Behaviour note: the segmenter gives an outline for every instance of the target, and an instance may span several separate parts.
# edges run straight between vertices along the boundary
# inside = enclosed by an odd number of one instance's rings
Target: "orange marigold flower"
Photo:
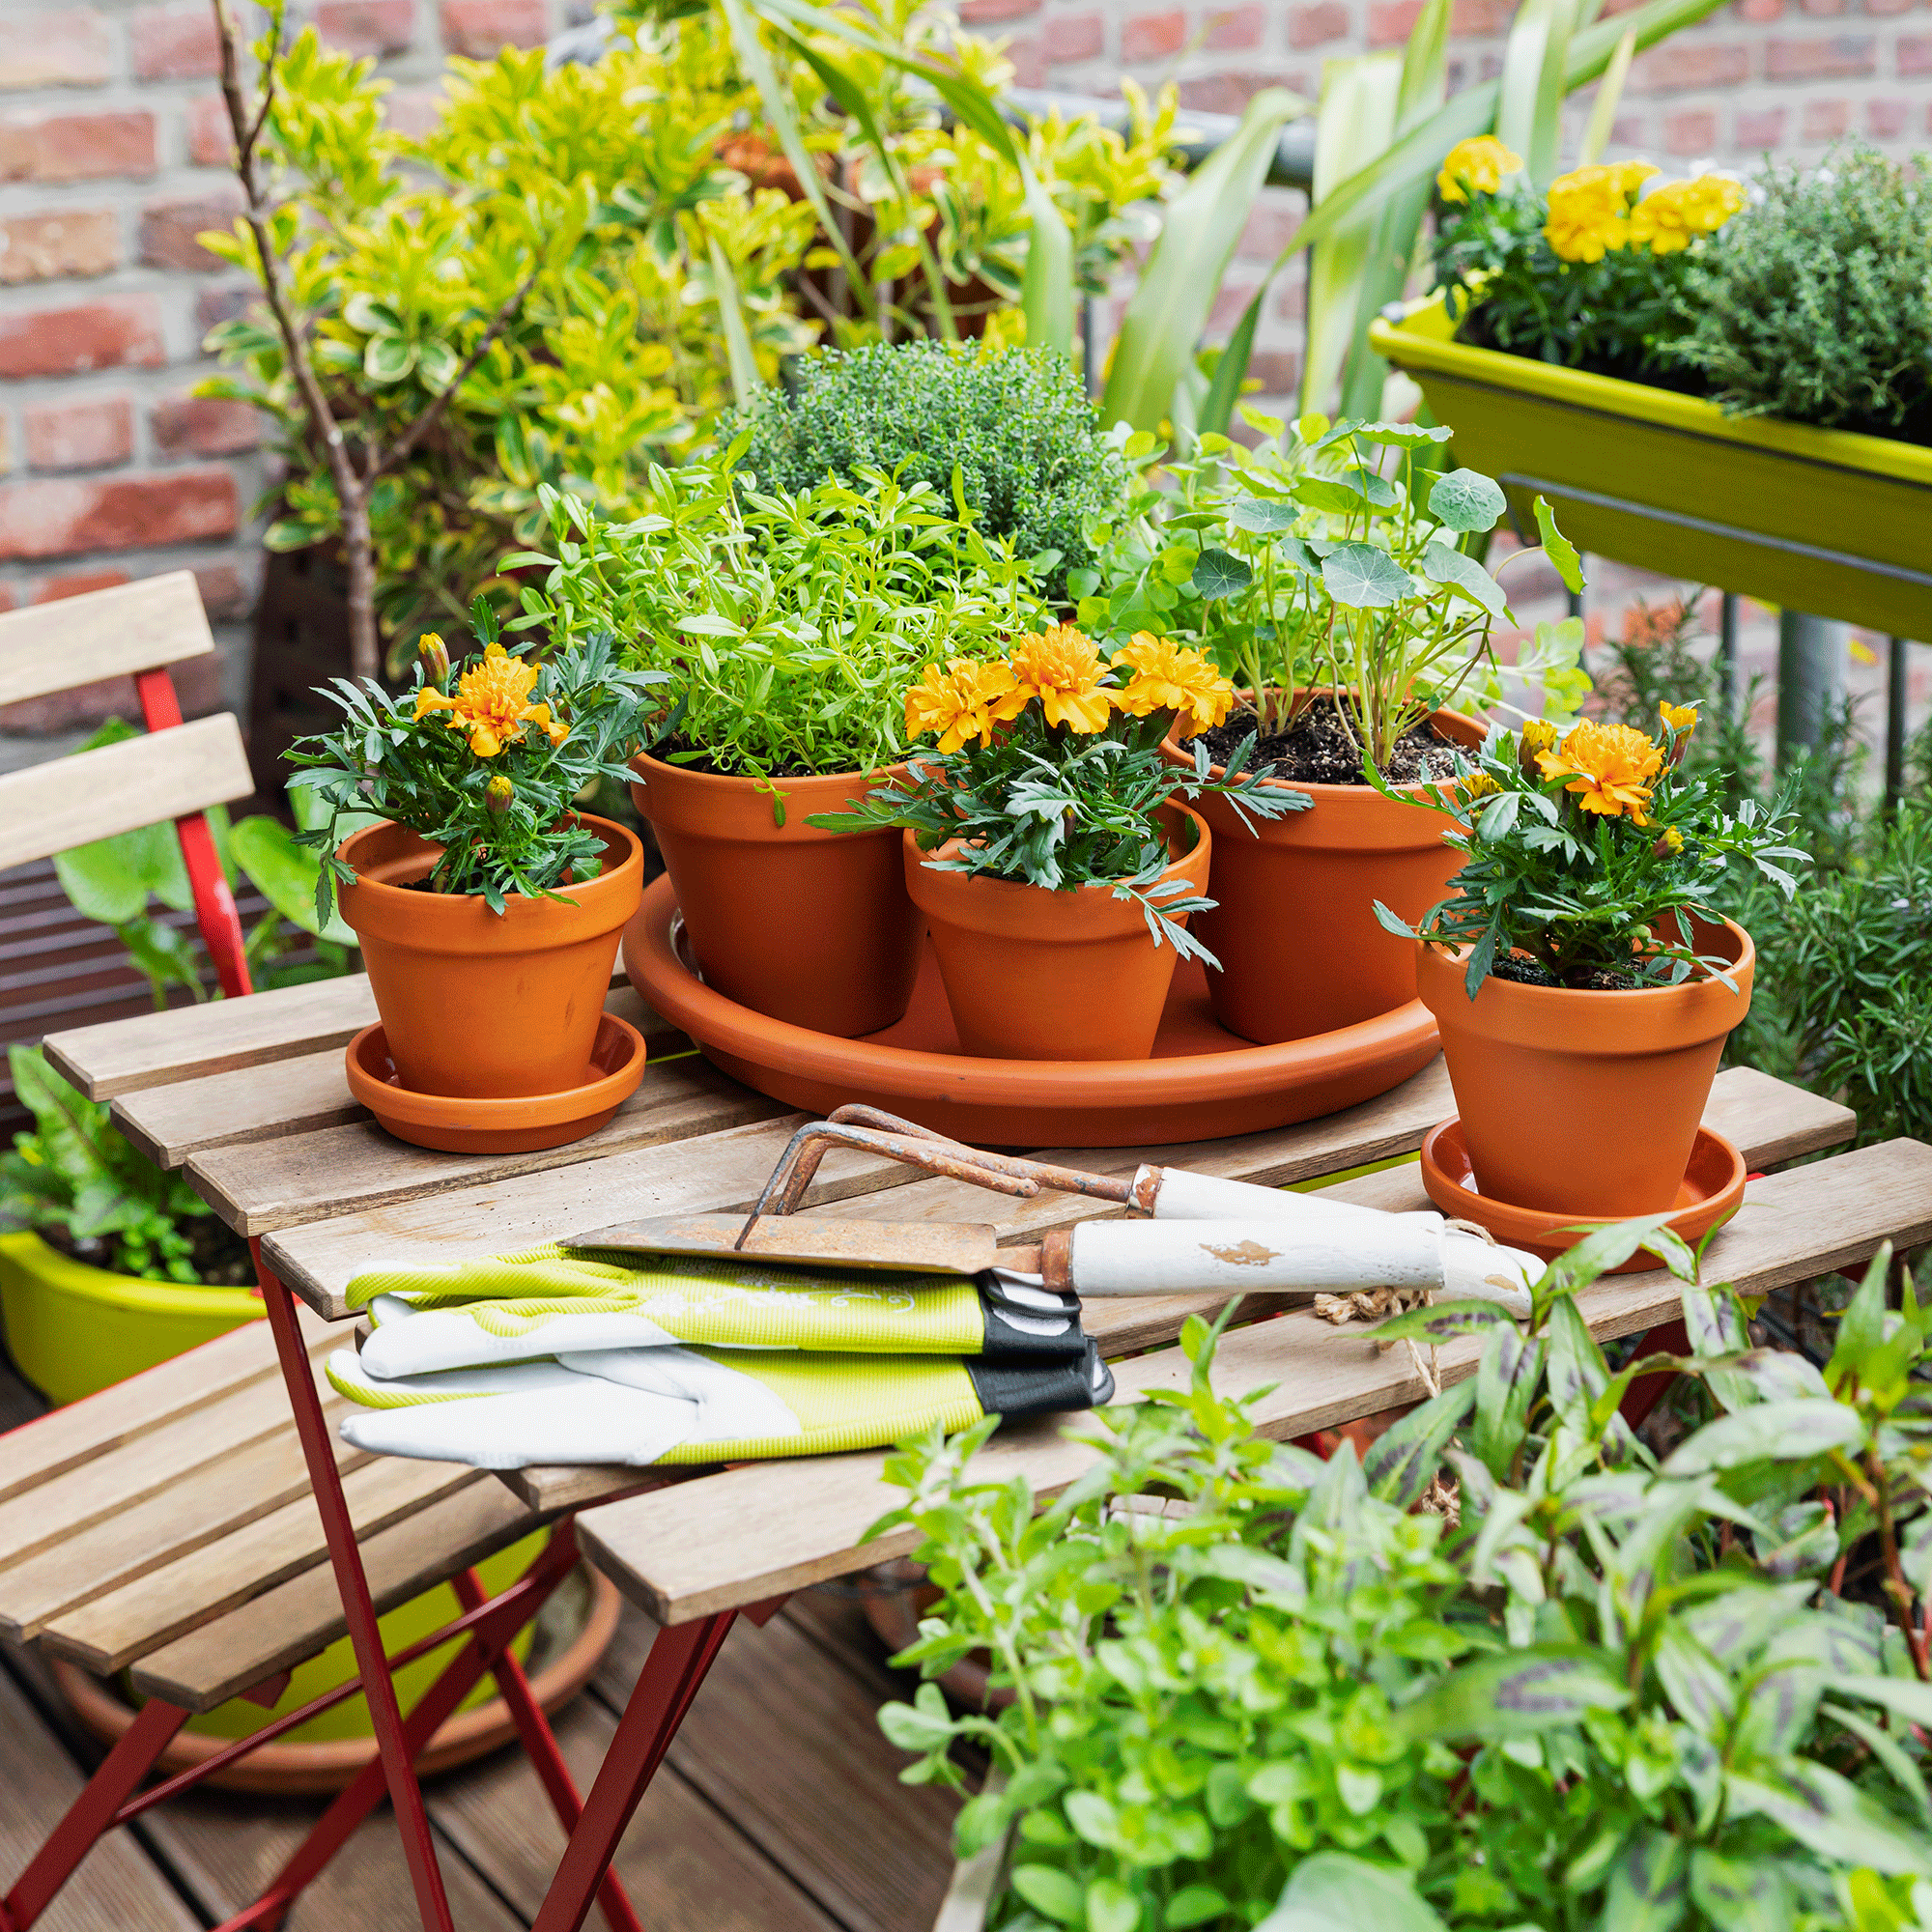
[[[943,670],[936,665],[928,666],[922,682],[908,692],[905,703],[906,729],[909,735],[938,734],[940,753],[954,753],[969,739],[989,740],[992,724],[1016,715],[1018,706],[1007,707],[1018,680],[1005,664],[987,664],[962,658],[952,660]]]
[[[483,660],[461,675],[453,698],[425,687],[416,694],[416,721],[432,713],[447,713],[446,725],[469,734],[470,751],[478,757],[493,758],[529,724],[544,731],[554,747],[568,735],[568,726],[553,719],[548,704],[526,702],[538,675],[535,666],[509,655],[499,642],[487,644]]]
[[[1078,734],[1093,734],[1104,729],[1116,697],[1099,684],[1102,669],[1095,647],[1087,636],[1071,626],[1054,625],[1043,634],[1023,634],[1009,654],[1009,663],[1017,686],[1001,716],[1015,717],[1026,702],[1037,696],[1049,725],[1065,724]]]
[[[1174,731],[1180,738],[1222,724],[1234,704],[1234,685],[1199,651],[1142,631],[1113,657],[1115,667],[1128,666],[1135,674],[1114,700],[1122,711],[1142,719],[1163,709],[1176,713]]]
[[[1577,797],[1582,810],[1605,816],[1630,815],[1634,825],[1645,826],[1652,781],[1663,764],[1663,753],[1651,738],[1630,726],[1585,721],[1573,727],[1555,750],[1537,753],[1537,761],[1545,779],[1570,777],[1566,789]]]

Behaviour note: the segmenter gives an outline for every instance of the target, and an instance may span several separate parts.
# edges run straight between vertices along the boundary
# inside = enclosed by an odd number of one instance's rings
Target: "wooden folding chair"
[[[0,776],[0,870],[172,817],[179,833],[201,933],[224,991],[233,998],[252,991],[240,916],[216,853],[205,810],[251,795],[254,785],[237,721],[226,712],[185,724],[169,667],[214,652],[214,643],[193,577],[185,570],[0,615],[0,705],[131,674],[149,735]]]

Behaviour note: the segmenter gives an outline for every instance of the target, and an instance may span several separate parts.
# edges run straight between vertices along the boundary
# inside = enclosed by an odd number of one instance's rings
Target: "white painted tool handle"
[[[1136,1179],[1136,1192],[1141,1192],[1143,1176],[1156,1176],[1152,1211],[1156,1220],[1274,1220],[1299,1222],[1320,1214],[1334,1218],[1345,1217],[1359,1223],[1377,1223],[1390,1218],[1383,1210],[1328,1199],[1319,1194],[1296,1192],[1168,1168],[1143,1169]]]
[[[1370,1227],[1335,1222],[1287,1228],[1279,1220],[1234,1219],[1211,1222],[1082,1221],[1071,1230],[1070,1284],[1082,1297],[1248,1292],[1343,1293],[1384,1287],[1435,1291],[1441,1286],[1441,1222],[1435,1214],[1376,1214]]]
[[[1445,1227],[1441,1238],[1443,1300],[1482,1299],[1497,1303],[1521,1320],[1531,1313],[1530,1288],[1542,1274],[1547,1264],[1527,1252],[1489,1242],[1478,1236]]]

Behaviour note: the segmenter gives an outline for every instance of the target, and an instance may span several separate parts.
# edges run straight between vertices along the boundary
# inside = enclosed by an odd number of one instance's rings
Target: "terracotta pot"
[[[357,882],[341,890],[342,916],[356,931],[391,1058],[403,1085],[423,1094],[476,1098],[505,1098],[556,1094],[584,1083],[623,927],[640,905],[643,851],[636,836],[616,823],[585,815],[583,821],[605,840],[605,868],[596,878],[562,888],[563,899],[511,897],[502,916],[493,913],[480,895],[448,895],[405,889],[429,873],[440,850],[390,820],[355,833],[339,846],[339,856],[357,872]]]
[[[906,889],[925,914],[960,1044],[968,1055],[1022,1060],[1145,1061],[1152,1049],[1178,959],[1173,946],[1154,942],[1140,905],[1094,884],[1066,892],[933,868],[907,831],[902,845]],[[1190,896],[1207,891],[1212,839],[1198,812],[1173,810],[1170,851],[1194,828],[1191,847],[1178,852],[1160,878],[1184,878]],[[958,846],[951,840],[930,857],[950,856]]]
[[[1222,966],[1208,977],[1216,1015],[1232,1033],[1266,1045],[1330,1032],[1389,1012],[1417,997],[1412,946],[1379,926],[1372,908],[1378,899],[1412,923],[1443,897],[1460,856],[1442,843],[1446,818],[1386,799],[1369,785],[1288,782],[1315,800],[1312,807],[1272,821],[1244,825],[1226,799],[1209,793],[1194,803],[1215,838],[1215,909],[1198,917],[1197,933]],[[1480,747],[1485,728],[1472,719],[1446,709],[1433,714],[1439,731],[1467,748]],[[1170,739],[1162,748],[1173,762],[1192,764],[1191,754]]]
[[[1739,925],[1692,922],[1694,950],[1729,959],[1736,991],[1713,977],[1696,977],[1678,986],[1614,992],[1538,987],[1489,977],[1472,1002],[1464,990],[1465,949],[1450,952],[1415,946],[1419,995],[1435,1016],[1477,1185],[1486,1197],[1515,1207],[1593,1219],[1624,1218],[1676,1208],[1725,1038],[1748,1011],[1754,965],[1753,942]]]
[[[905,770],[780,781],[786,823],[775,823],[771,794],[752,780],[695,772],[641,755],[632,761],[640,781],[630,787],[637,810],[653,825],[703,980],[733,1001],[768,1016],[845,1038],[887,1028],[904,1015],[917,976],[925,922],[906,894],[899,859],[899,831],[832,834],[805,823],[813,814],[837,811]]]

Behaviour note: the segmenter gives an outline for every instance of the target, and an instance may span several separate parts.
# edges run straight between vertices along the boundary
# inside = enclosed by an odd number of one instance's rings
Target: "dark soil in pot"
[[[1249,766],[1275,765],[1273,777],[1293,782],[1364,785],[1361,746],[1333,705],[1317,701],[1304,706],[1288,730],[1263,737],[1251,756]],[[1427,719],[1404,733],[1383,775],[1398,785],[1453,777],[1456,746]],[[1255,713],[1246,709],[1201,735],[1213,764],[1222,765],[1256,729]]]
[[[191,1241],[190,1261],[199,1282],[179,1284],[185,1287],[255,1287],[257,1277],[248,1242],[212,1213],[185,1219],[177,1224]],[[76,1239],[59,1227],[46,1227],[38,1231],[48,1246],[77,1262],[118,1273],[113,1264],[114,1243],[106,1238]]]

